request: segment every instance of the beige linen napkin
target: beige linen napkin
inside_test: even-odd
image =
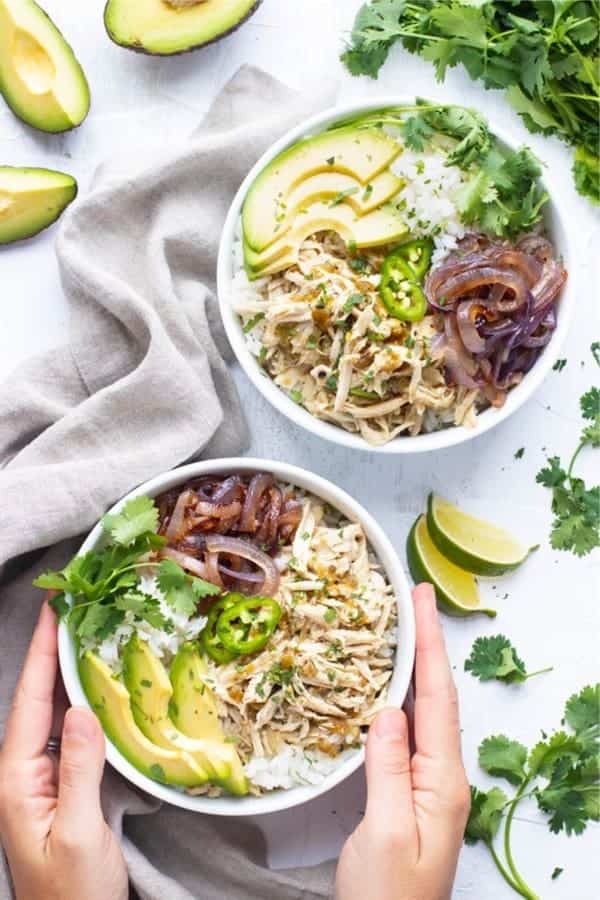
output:
[[[221,229],[229,203],[246,172],[270,143],[295,123],[334,100],[330,84],[309,96],[300,96],[258,70],[244,66],[224,88],[198,130],[184,145],[120,160],[102,167],[91,192],[65,214],[56,250],[71,313],[69,343],[21,366],[0,386],[0,724],[2,728],[42,596],[30,582],[44,568],[63,565],[76,548],[80,538],[115,500],[147,478],[199,455],[216,457],[239,453],[248,439],[237,396],[224,362],[229,354],[216,311],[214,289],[216,256]],[[132,788],[113,771],[107,771],[102,793],[109,822],[122,838],[132,883],[143,900],[315,900],[329,895],[332,865],[269,873],[263,838],[257,828],[236,820],[219,820],[163,806]],[[11,897],[9,874],[0,852],[0,898]]]

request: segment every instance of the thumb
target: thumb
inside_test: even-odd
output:
[[[368,796],[365,823],[376,830],[384,829],[388,835],[408,844],[416,835],[416,826],[412,796],[412,785],[407,717],[401,709],[390,707],[381,711],[369,731],[366,752],[366,767]]]
[[[92,831],[95,818],[103,819],[100,803],[100,787],[105,757],[105,744],[103,732],[97,718],[89,709],[74,706],[67,711],[63,728],[59,769],[58,801],[55,822],[56,829],[62,836],[71,836],[78,835],[80,839]]]

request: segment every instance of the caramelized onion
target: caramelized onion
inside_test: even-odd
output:
[[[171,559],[176,562],[187,571],[198,577],[207,579],[207,570],[205,564],[194,557],[170,547],[165,547],[160,549],[159,554],[160,558]]]
[[[266,473],[259,473],[252,478],[249,484],[242,511],[239,529],[242,532],[254,533],[257,528],[257,515],[261,498],[264,493],[270,486],[273,480],[271,475]]]
[[[463,344],[470,353],[477,354],[481,353],[485,350],[486,344],[485,340],[480,335],[475,324],[473,317],[473,313],[480,305],[479,301],[473,300],[469,300],[458,303],[456,311],[456,320],[459,334]]]
[[[518,383],[534,364],[542,349],[549,341],[556,325],[555,302],[568,274],[560,262],[555,259],[552,245],[540,235],[527,235],[514,246],[507,241],[493,242],[481,235],[473,234],[462,239],[457,250],[429,273],[425,283],[425,289],[430,305],[443,315],[443,335],[431,343],[443,354],[446,378],[449,383],[480,389],[489,402],[496,407],[503,404],[508,389]]]
[[[187,490],[181,493],[178,497],[167,528],[165,534],[168,542],[175,542],[181,539],[185,533],[185,515],[187,508],[195,498],[193,491]]]
[[[280,580],[279,572],[272,558],[263,551],[246,541],[236,537],[213,535],[207,538],[207,549],[210,554],[216,554],[223,553],[249,560],[259,567],[264,573],[264,578],[261,588],[261,592],[270,596],[276,591]]]

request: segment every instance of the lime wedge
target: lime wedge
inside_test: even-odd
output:
[[[506,531],[463,512],[442,498],[432,493],[428,497],[427,524],[430,536],[441,553],[456,565],[469,572],[484,576],[495,576],[504,574],[518,567],[536,547],[528,549],[515,539]]]
[[[409,569],[416,584],[422,581],[430,582],[434,587],[439,607],[451,615],[460,616],[482,613],[491,617],[497,615],[494,610],[482,607],[477,583],[473,575],[456,566],[441,554],[431,539],[428,531],[426,517],[422,514],[414,523],[407,540],[407,554]]]

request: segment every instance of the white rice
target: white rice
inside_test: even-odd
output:
[[[354,750],[345,751],[333,758],[320,751],[306,751],[299,747],[286,745],[274,757],[265,757],[253,756],[245,767],[246,776],[256,786],[268,790],[279,788],[287,789],[304,785],[318,785],[337,768],[358,751]]]
[[[442,150],[434,149],[418,152],[406,148],[391,166],[392,171],[399,176],[405,178],[407,182],[400,195],[406,204],[404,213],[412,235],[420,237],[430,235],[434,238],[435,249],[431,261],[435,265],[457,246],[457,241],[465,235],[465,229],[460,220],[458,209],[453,199],[465,182],[464,174],[457,166],[446,166],[446,153]]]

